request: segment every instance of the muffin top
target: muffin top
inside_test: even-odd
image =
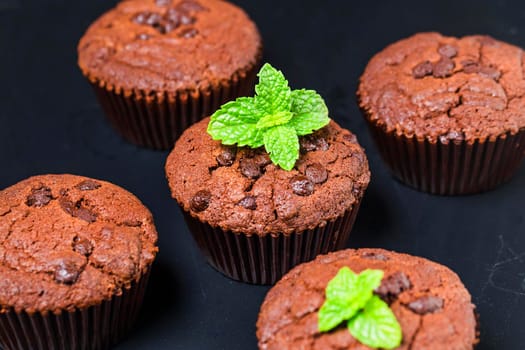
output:
[[[0,312],[12,308],[29,312],[38,311],[44,312],[87,307],[121,294],[122,290],[145,274],[155,258],[157,235],[151,214],[136,197],[119,187],[106,182],[73,175],[44,175],[29,178],[0,192],[0,277]]]
[[[286,171],[272,163],[264,149],[238,148],[223,145],[218,141],[214,141],[206,131],[210,118],[206,118],[186,130],[177,142],[166,163],[166,172],[172,195],[186,212],[199,220],[227,231],[260,235],[284,233],[288,234],[314,228],[338,217],[358,204],[370,180],[367,158],[353,134],[333,122],[312,134],[300,138],[301,152],[299,159],[291,171]]]
[[[375,294],[387,301],[401,326],[404,340],[398,349],[472,349],[477,342],[476,328],[477,324],[471,297],[455,273],[443,266],[422,258],[376,249],[342,250],[341,251],[317,257],[314,261],[297,266],[286,275],[268,293],[262,305],[257,323],[257,333],[259,349],[263,350],[312,349],[371,349],[354,339],[346,327],[342,326],[327,333],[319,333],[317,325],[318,321],[318,312],[325,299],[325,289],[328,283],[337,273],[341,267],[346,266],[357,273],[367,269],[379,269],[384,271],[384,276],[380,286],[375,290]]]
[[[255,65],[261,52],[261,40],[256,26],[241,9],[227,2],[219,0],[125,0],[96,20],[89,28],[78,44],[78,63],[84,74],[94,81],[101,81],[112,86],[129,90],[138,89],[149,91],[175,91],[179,89],[203,89],[231,79],[233,75],[244,72]]]
[[[360,104],[368,119],[381,126],[389,132],[394,131],[399,135],[413,136],[446,143],[450,140],[466,140],[470,142],[477,140],[493,139],[508,132],[515,134],[521,128],[525,127],[525,80],[523,74],[523,51],[518,47],[498,41],[488,36],[467,36],[462,38],[446,37],[436,33],[421,33],[395,43],[389,46],[372,58],[361,77],[358,92]]]

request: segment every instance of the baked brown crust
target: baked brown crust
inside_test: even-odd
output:
[[[263,149],[233,148],[224,146],[218,141],[214,141],[206,131],[209,121],[208,117],[185,131],[177,142],[166,163],[166,173],[172,195],[184,210],[200,220],[225,231],[260,235],[299,232],[321,226],[343,215],[343,213],[359,203],[370,180],[367,157],[353,134],[337,125],[333,120],[324,128],[301,139],[301,155],[293,170],[286,171],[273,164]]]
[[[156,255],[157,234],[151,213],[135,196],[121,188],[108,182],[71,175],[43,175],[29,178],[0,192],[0,282],[0,312],[12,308],[17,311],[36,312],[54,312],[92,306],[117,295],[147,273]]]
[[[361,77],[358,92],[359,103],[368,119],[388,132],[395,131],[398,135],[415,136],[420,139],[426,138],[433,142],[439,140],[444,143],[450,140],[465,140],[471,143],[477,140],[495,139],[499,136],[508,132],[515,134],[525,126],[525,79],[523,73],[523,51],[518,47],[499,41],[487,36],[446,37],[436,33],[420,33],[390,45],[371,59]]]
[[[325,299],[325,289],[327,284],[337,273],[341,267],[348,266],[357,273],[367,268],[384,270],[382,285],[375,292],[391,303],[391,308],[399,321],[403,332],[403,342],[398,349],[461,350],[471,350],[477,342],[476,319],[470,295],[456,274],[446,267],[422,258],[378,249],[350,249],[316,257],[314,261],[297,266],[286,275],[269,291],[261,307],[257,324],[257,334],[259,349],[264,350],[313,349],[333,350],[348,349],[370,349],[353,338],[346,327],[342,326],[328,333],[319,333],[317,325],[318,319],[318,312]]]
[[[78,44],[78,64],[85,75],[92,80],[117,89],[172,92],[179,90],[200,90],[219,85],[223,81],[229,81],[235,74],[248,71],[258,63],[262,46],[260,36],[256,27],[243,10],[230,3],[219,0],[127,0],[120,3],[113,9],[104,14],[91,25]]]

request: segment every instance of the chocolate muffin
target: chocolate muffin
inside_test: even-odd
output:
[[[332,121],[325,127],[300,139],[301,150],[300,157],[291,171],[286,171],[271,162],[264,148],[253,149],[245,147],[225,146],[218,141],[214,141],[206,131],[210,119],[206,118],[186,130],[177,142],[166,163],[166,173],[172,195],[181,207],[194,238],[212,266],[231,278],[251,283],[272,284],[296,264],[313,259],[316,255],[344,247],[359,207],[361,199],[370,179],[367,159],[355,136]]]
[[[105,349],[119,340],[131,327],[138,313],[148,279],[150,269],[157,252],[157,235],[151,214],[136,197],[118,186],[106,182],[73,175],[44,175],[29,178],[0,192],[0,302],[0,348],[11,349]]]
[[[401,327],[403,336],[401,345],[396,349],[426,349],[430,350],[451,349],[465,350],[472,349],[478,341],[477,323],[470,295],[456,274],[446,267],[422,258],[378,249],[350,249],[317,257],[314,261],[297,266],[286,275],[268,293],[261,307],[257,324],[257,334],[259,349],[263,350],[312,349],[371,349],[356,340],[349,332],[347,327],[341,326],[327,333],[319,333],[318,328],[318,312],[325,299],[325,289],[328,283],[342,267],[346,266],[357,273],[367,269],[380,269],[385,273],[381,283],[374,293],[389,304]]]
[[[522,59],[523,51],[519,48],[485,36],[467,36],[462,38],[446,37],[436,33],[421,33],[392,44],[371,59],[361,78],[358,93],[359,102],[383,158],[395,176],[405,183],[417,189],[431,193],[449,195],[474,193],[488,190],[510,179],[521,163],[525,150],[525,80],[522,74]]]
[[[78,63],[85,77],[90,81],[105,112],[114,127],[129,141],[139,145],[157,149],[170,149],[181,132],[191,124],[212,113],[224,102],[252,92],[256,73],[260,65],[262,50],[261,38],[255,25],[241,9],[227,2],[219,0],[127,0],[120,3],[93,23],[78,43]]]

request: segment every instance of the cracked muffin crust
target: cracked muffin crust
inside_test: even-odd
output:
[[[107,182],[73,175],[43,175],[29,178],[0,192],[0,282],[0,314],[13,309],[17,312],[59,313],[65,310],[85,309],[120,295],[146,275],[157,253],[157,235],[151,214],[136,197],[119,187]]]
[[[257,324],[257,334],[259,350],[284,350],[291,349],[318,350],[371,349],[355,340],[344,325],[328,333],[318,333],[317,314],[325,298],[325,289],[328,283],[337,273],[341,267],[346,266],[358,273],[367,268],[383,270],[385,274],[381,285],[374,292],[388,303],[402,327],[403,341],[398,349],[461,350],[472,350],[478,341],[476,317],[470,295],[456,274],[446,267],[423,258],[377,249],[350,249],[317,257],[314,261],[297,266],[286,275],[269,291],[261,307]]]
[[[359,103],[382,157],[394,175],[404,183],[421,191],[444,195],[457,195],[477,193],[489,190],[509,180],[519,167],[525,155],[525,81],[523,66],[524,57],[521,49],[486,36],[446,37],[436,33],[420,33],[392,44],[372,58],[361,77],[358,92]]]
[[[392,44],[372,58],[361,77],[358,92],[359,104],[368,119],[388,132],[394,131],[399,135],[410,137],[414,135],[419,139],[425,138],[432,142],[439,140],[444,143],[449,141],[462,140],[472,143],[476,140],[494,139],[500,135],[507,133],[516,134],[520,129],[525,127],[525,83],[523,50],[515,46],[499,41],[487,36],[466,36],[462,38],[446,37],[436,33],[420,33]]]
[[[216,110],[225,102],[252,93],[257,71],[260,67],[262,56],[262,41],[256,26],[242,9],[228,2],[220,0],[125,0],[104,14],[91,25],[78,44],[78,65],[94,89],[97,97],[111,123],[125,139],[138,145],[156,149],[171,149],[183,130]]]
[[[166,91],[173,92],[180,89],[195,90],[217,85],[222,81],[229,81],[234,74],[240,71],[247,71],[256,64],[261,50],[261,39],[256,27],[243,10],[228,2],[220,0],[128,0],[122,2],[95,21],[89,28],[78,44],[78,63],[84,74],[91,79],[105,82],[110,85],[127,90]]]
[[[177,142],[166,163],[166,172],[172,195],[186,212],[201,221],[226,231],[260,236],[292,233],[313,229],[339,217],[359,203],[370,180],[367,159],[355,136],[332,121],[328,126],[312,134],[301,138],[301,155],[293,170],[285,171],[272,163],[264,149],[237,148],[221,145],[220,141],[215,141],[205,132],[210,118],[206,118],[186,131]]]

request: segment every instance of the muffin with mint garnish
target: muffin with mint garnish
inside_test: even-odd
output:
[[[314,261],[298,266],[291,271],[269,291],[261,307],[257,323],[257,337],[260,350],[341,350],[394,349],[404,350],[413,349],[440,350],[472,350],[478,342],[477,321],[470,294],[456,274],[446,267],[423,258],[379,249],[350,249],[317,257]]]
[[[311,90],[291,90],[283,74],[266,63],[261,69],[255,97],[243,97],[225,104],[209,118],[202,120],[185,131],[177,142],[166,163],[166,173],[173,198],[178,202],[196,242],[212,266],[233,279],[259,284],[272,284],[295,265],[313,259],[316,255],[343,248],[346,242],[370,179],[367,159],[355,136],[329,119],[327,108],[321,96]]]

